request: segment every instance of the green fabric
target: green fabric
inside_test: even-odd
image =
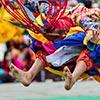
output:
[[[88,41],[87,44],[87,48],[92,51],[94,51],[96,46],[96,44],[91,42],[92,41]]]
[[[14,22],[9,20],[3,19],[3,20],[12,24],[20,28],[25,28],[23,25],[17,22]]]

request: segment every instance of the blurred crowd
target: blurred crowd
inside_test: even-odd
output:
[[[84,5],[88,8],[100,8],[100,0],[69,0],[68,3],[69,1],[68,5],[72,7],[77,5],[78,3],[82,3]]]
[[[24,35],[23,35],[17,40],[11,40],[7,42],[6,43],[1,45],[1,49],[0,50],[2,54],[2,56],[0,62],[0,80],[1,84],[3,82],[13,82],[15,80],[13,76],[11,74],[9,69],[9,65],[12,63],[22,70],[26,71],[30,68],[33,63],[35,58],[34,59],[34,55],[33,53],[29,47],[29,40],[28,36]]]
[[[15,39],[10,39],[12,40],[5,42],[7,43],[1,43],[0,46],[0,83],[15,82],[17,81],[10,72],[9,67],[10,64],[12,63],[22,70],[26,71],[30,69],[30,68],[34,62],[35,58],[35,56],[31,49],[29,48],[30,46],[30,40],[28,36],[26,35],[21,35],[21,36],[14,40]],[[78,3],[82,3],[88,8],[96,8],[94,7],[100,8],[100,0],[69,0],[68,5],[68,7],[73,7],[77,5]],[[62,77],[55,75],[51,74],[47,71],[45,69],[41,71],[35,79],[37,81],[45,81],[47,79],[53,79],[55,81],[62,80]]]
[[[25,71],[29,70],[34,62],[35,58],[35,54],[34,53],[30,48],[30,40],[28,36],[27,35],[23,35],[19,37],[19,38],[15,40],[13,39],[3,44],[0,44],[0,52],[2,55],[0,57],[0,83],[16,82],[17,82],[19,81],[15,79],[11,73],[9,69],[10,64],[12,63],[18,67],[20,69]],[[54,81],[62,80],[60,76],[54,75],[44,69],[43,70],[39,72],[35,79],[32,81],[42,82],[40,81],[45,81],[47,79],[52,79]]]

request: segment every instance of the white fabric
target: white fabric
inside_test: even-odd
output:
[[[6,44],[4,43],[0,43],[0,61],[3,61],[4,59],[4,54],[7,49]]]
[[[63,45],[65,46],[63,46],[56,50],[53,54],[46,56],[46,60],[52,64],[53,66],[57,67],[61,66],[66,62],[70,60],[72,58],[79,55],[80,51],[81,51],[81,47],[77,47],[71,46],[70,47]]]

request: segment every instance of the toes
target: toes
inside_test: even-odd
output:
[[[67,67],[65,67],[64,70],[64,72],[70,72],[69,68]]]
[[[72,88],[68,85],[66,85],[63,87],[67,90],[70,90]]]
[[[67,68],[69,67],[65,67],[63,73],[66,77],[72,78],[72,75],[69,69]]]
[[[14,67],[14,65],[12,64],[8,67],[11,69],[15,68]]]

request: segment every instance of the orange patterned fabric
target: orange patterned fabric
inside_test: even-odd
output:
[[[90,52],[87,48],[83,48],[83,49],[80,54],[80,55],[76,61],[77,62],[81,61],[81,60],[85,62],[87,66],[87,70],[91,69],[93,65],[93,61],[89,56]],[[51,67],[49,66],[53,66],[51,64],[46,61],[46,59],[47,53],[45,51],[41,50],[40,50],[36,53],[37,57],[37,58],[41,59],[41,60],[45,66],[45,67],[47,66]]]
[[[43,63],[45,67],[47,66],[51,66],[51,64],[46,61],[46,59],[47,53],[45,51],[41,50],[40,50],[36,53],[36,57],[40,59]]]
[[[93,76],[96,81],[100,83],[100,75],[96,75],[94,76]]]
[[[91,69],[93,65],[93,60],[89,57],[90,51],[86,48],[85,48],[81,51],[80,55],[76,61],[77,62],[81,61],[81,60],[85,62],[87,66],[87,70]]]

